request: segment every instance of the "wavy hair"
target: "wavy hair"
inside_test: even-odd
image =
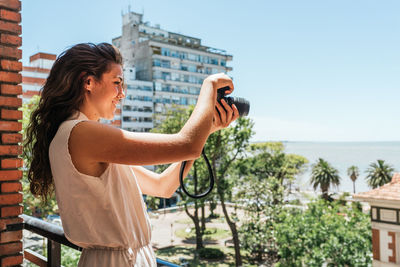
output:
[[[31,160],[27,175],[30,183],[30,190],[33,195],[41,197],[46,202],[52,194],[54,190],[54,184],[50,166],[49,155],[49,146],[57,131],[61,123],[76,113],[83,102],[85,93],[84,88],[84,83],[88,76],[93,76],[96,80],[100,81],[103,74],[109,70],[112,63],[122,65],[122,57],[117,48],[110,44],[106,43],[95,44],[89,43],[82,43],[73,46],[60,54],[53,65],[46,81],[40,92],[41,96],[37,108],[32,112],[29,125],[26,131],[26,138],[24,144],[25,154],[30,156]]]

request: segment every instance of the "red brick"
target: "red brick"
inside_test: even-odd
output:
[[[0,96],[0,106],[15,107],[19,108],[20,107],[22,106],[22,99],[18,97],[10,97]]]
[[[18,11],[22,10],[21,9],[21,4],[20,0],[0,0],[0,7],[4,7],[8,9],[12,9]]]
[[[14,83],[18,84],[22,82],[22,75],[19,73],[10,72],[6,71],[0,71],[0,82],[7,82]]]
[[[20,142],[22,142],[22,134],[18,133],[8,134],[10,133],[4,133],[2,136],[2,143],[5,144],[16,144]],[[7,123],[9,122],[0,121],[0,127],[3,123]]]
[[[11,45],[13,45],[19,47],[22,45],[22,37],[15,35],[6,34],[4,33],[5,34],[0,34],[0,43]]]
[[[18,180],[22,178],[22,171],[20,170],[0,170],[0,181],[9,181]],[[0,196],[1,198],[1,194]]]
[[[14,254],[18,253],[22,251],[22,243],[21,241],[17,241],[19,242],[5,244],[1,244],[0,247],[0,255],[7,255]]]
[[[0,63],[1,68],[6,71],[18,71],[16,72],[22,71],[22,62],[17,61],[5,60],[1,60]]]
[[[1,118],[3,119],[7,119],[18,120],[22,119],[22,111],[18,110],[14,110],[2,109],[1,112]]]
[[[0,210],[0,216],[3,217],[8,217],[17,216],[21,215],[23,211],[23,207],[19,205],[17,206],[11,206],[1,207]]]
[[[3,95],[7,94],[12,95],[18,95],[22,94],[22,87],[21,85],[17,85],[1,84],[0,86],[1,94]]]
[[[5,121],[0,121],[0,131],[15,131],[17,132],[22,130],[22,124],[21,122]],[[9,143],[7,137],[6,138],[4,134],[2,137],[2,142],[5,143]]]
[[[0,235],[0,243],[4,243],[16,241],[20,241],[22,238],[22,230],[17,230],[19,231],[11,231],[1,232]]]
[[[0,194],[0,205],[12,205],[22,203],[22,194],[20,193],[16,193],[14,194]]]
[[[11,11],[3,9],[1,9],[0,12],[0,19],[5,20],[11,21],[14,22],[20,22],[21,20],[21,14],[18,12]]]
[[[23,160],[20,158],[6,158],[1,160],[1,167],[2,169],[19,168],[23,166]]]
[[[22,154],[22,146],[16,145],[0,145],[0,155],[17,155],[17,156]]]
[[[21,182],[5,182],[1,184],[1,192],[6,193],[10,193],[22,191],[22,186]]]
[[[6,226],[10,224],[16,224],[24,222],[22,221],[24,220],[20,217],[15,217],[17,218],[12,218],[0,219],[0,232],[6,230]]]
[[[17,265],[22,264],[23,260],[23,256],[21,255],[13,255],[15,256],[10,256],[2,258],[1,261],[1,266],[4,267],[14,266]]]
[[[21,33],[21,26],[16,23],[12,22],[1,21],[0,19],[0,30],[16,34],[20,35]]]
[[[4,57],[2,58],[6,58],[19,59],[17,60],[21,59],[22,55],[22,50],[20,49],[16,49],[12,47],[10,47],[0,46],[0,56]]]

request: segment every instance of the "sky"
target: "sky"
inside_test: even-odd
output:
[[[400,1],[394,0],[325,0],[250,0],[246,1],[232,0],[210,0],[194,1],[168,0],[22,0],[22,35],[23,65],[29,65],[29,56],[39,52],[58,54],[74,44],[84,42],[109,42],[122,33],[122,12],[133,11],[144,14],[144,21],[149,21],[151,25],[160,24],[162,29],[200,38],[203,45],[226,50],[234,59],[227,64],[234,69],[229,73],[233,78],[235,86],[234,96],[243,97],[250,101],[250,117],[255,123],[253,141],[400,141],[400,33]]]

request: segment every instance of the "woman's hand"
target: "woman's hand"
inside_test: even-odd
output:
[[[208,82],[212,84],[212,85],[216,92],[218,90],[216,89],[222,88],[227,86],[231,89],[225,92],[226,94],[227,95],[232,93],[234,89],[234,86],[232,80],[227,74],[223,73],[218,73],[208,76],[204,81],[204,82]]]
[[[239,116],[239,112],[237,108],[233,103],[231,108],[224,99],[221,99],[222,107],[221,105],[217,100],[216,105],[214,112],[213,121],[213,123],[210,132],[210,134],[221,129],[225,128],[229,126],[231,122],[235,121]]]

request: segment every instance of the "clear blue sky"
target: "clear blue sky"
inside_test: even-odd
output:
[[[224,49],[233,56],[232,66],[234,71],[230,73],[234,79],[236,88],[234,95],[247,98],[251,104],[250,118],[254,118],[256,135],[252,140],[329,141],[400,141],[400,1],[338,0],[245,1],[223,0],[181,1],[177,0],[68,0],[63,1],[45,0],[22,0],[22,11],[23,63],[27,64],[30,55],[40,51],[58,54],[69,46],[81,42],[108,42],[121,34],[121,11],[127,11],[130,4],[132,11],[144,13],[144,20],[153,24],[160,24],[163,29],[201,38],[204,45]]]

